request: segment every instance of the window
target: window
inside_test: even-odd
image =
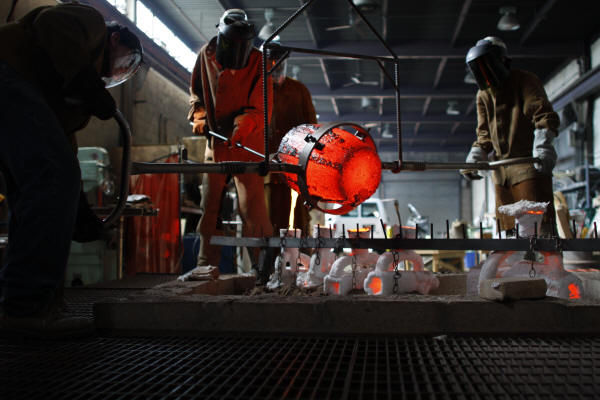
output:
[[[138,28],[160,46],[179,63],[189,71],[192,71],[196,60],[196,54],[188,47],[142,2],[137,0],[135,9],[136,11],[135,22]],[[127,10],[127,0],[109,0],[109,3],[115,7],[121,14],[126,14]]]
[[[345,214],[343,214],[342,217],[358,217],[358,207]]]
[[[363,203],[362,205],[361,212],[361,216],[364,217],[372,217],[379,218],[380,216],[377,203]]]

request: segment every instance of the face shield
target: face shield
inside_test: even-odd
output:
[[[254,26],[248,22],[245,13],[241,10],[234,9],[226,11],[219,22],[216,47],[216,59],[223,68],[232,69],[241,69],[246,67],[250,53],[252,49],[252,41],[255,36]]]
[[[477,82],[479,89],[484,90],[491,87],[498,89],[510,73],[507,63],[506,48],[499,45],[494,44],[490,41],[484,39],[478,42],[476,46],[472,47],[467,54],[466,58],[466,62],[470,70]]]
[[[140,52],[136,50],[131,50],[126,54],[115,58],[111,67],[110,76],[102,78],[105,83],[105,88],[110,88],[118,85],[124,82],[133,76],[137,72],[140,67],[142,59],[142,56]]]
[[[272,71],[271,74],[272,79],[275,84],[279,85],[283,84],[287,74],[287,60],[283,60],[277,67],[277,68]],[[275,65],[277,61],[273,61],[273,65]]]

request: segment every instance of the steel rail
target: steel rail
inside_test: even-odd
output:
[[[286,247],[293,248],[307,247],[312,248],[369,248],[378,250],[395,249],[428,250],[482,250],[505,251],[527,251],[531,248],[537,251],[594,251],[600,249],[600,239],[573,239],[551,238],[537,238],[532,242],[529,238],[511,239],[409,239],[405,238],[385,239],[340,238],[286,238],[285,243]],[[279,237],[264,237],[260,238],[242,237],[214,236],[211,239],[211,245],[257,247],[271,247],[278,248],[282,245]]]

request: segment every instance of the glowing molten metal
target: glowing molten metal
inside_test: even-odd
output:
[[[288,185],[301,194],[305,191],[314,203],[310,205],[320,208],[315,202],[335,203],[340,204],[340,208],[320,210],[333,214],[345,214],[367,199],[376,191],[381,179],[381,161],[378,156],[374,142],[365,129],[352,123],[337,123],[325,126],[317,125],[302,125],[292,129],[284,137],[278,150],[278,158],[281,162],[304,166],[304,174],[285,174]],[[349,127],[352,132],[340,128],[340,126]]]

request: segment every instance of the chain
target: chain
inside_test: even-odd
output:
[[[356,260],[356,256],[354,253],[352,256],[352,289],[355,289],[356,287],[356,271],[357,265]]]
[[[315,249],[316,253],[315,260],[315,264],[319,266],[319,268],[321,264],[320,251],[320,250],[323,244],[323,239],[319,236],[318,236],[316,241],[317,245]]]
[[[282,286],[283,265],[284,254],[286,246],[286,236],[284,235],[285,236],[280,236],[280,254],[278,266],[278,271],[276,271],[277,275],[277,280],[278,286]]]
[[[536,276],[536,271],[534,267],[535,257],[536,238],[535,237],[531,237],[530,239],[529,248],[526,254],[526,259],[529,259],[531,262],[531,268],[529,272],[530,279],[531,278],[535,278]]]
[[[401,276],[401,274],[399,270],[399,255],[397,251],[393,251],[392,255],[393,255],[394,270],[394,274],[393,279],[394,279],[394,283],[392,291],[395,294],[399,293],[398,292],[399,287],[398,282]]]

